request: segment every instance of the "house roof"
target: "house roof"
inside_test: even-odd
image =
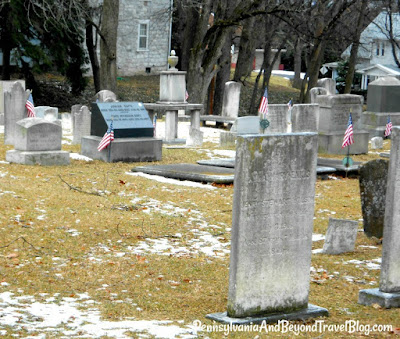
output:
[[[400,76],[400,68],[398,68],[388,65],[374,64],[362,69],[357,70],[356,72],[362,74],[380,76],[387,75]]]

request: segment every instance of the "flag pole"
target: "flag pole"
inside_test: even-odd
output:
[[[111,150],[112,144],[112,140],[110,137],[110,142],[108,146],[108,162],[111,162]],[[113,118],[111,115],[111,123],[113,123]]]

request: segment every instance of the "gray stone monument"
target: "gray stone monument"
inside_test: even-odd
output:
[[[58,108],[56,107],[49,107],[44,110],[44,119],[50,121],[54,121],[58,120]]]
[[[388,117],[389,115],[393,125],[400,125],[400,80],[394,77],[389,76],[387,77],[381,77],[376,80],[371,82],[368,84],[367,103],[367,109],[362,116],[362,120],[365,127],[370,133],[370,137],[377,136],[383,137]]]
[[[225,88],[224,92],[222,110],[221,115],[224,116],[234,118],[238,118],[241,87],[242,86],[239,82],[230,81],[225,83]]]
[[[87,106],[78,106],[80,107],[74,105],[72,111],[74,112],[72,121],[73,129],[73,137],[72,144],[80,144],[82,137],[91,135],[91,113]],[[79,108],[77,112],[76,110]]]
[[[379,288],[362,290],[359,293],[359,303],[365,305],[378,304],[382,307],[389,308],[396,308],[400,307],[400,236],[400,128],[393,128],[392,133],[392,143],[391,148],[386,198],[385,219],[385,224],[383,236],[382,257],[381,271]]]
[[[364,130],[361,120],[363,97],[358,95],[346,94],[339,94],[337,95],[317,95],[315,101],[320,106],[319,111],[318,129],[319,135],[319,151],[324,153],[333,154],[347,154],[348,148],[341,148],[345,131],[346,131],[350,112],[352,113],[354,142],[350,148],[350,154],[362,154],[368,152],[369,136],[368,132]]]
[[[315,87],[310,90],[310,101],[311,103],[315,103],[317,102],[316,97],[320,95],[327,95],[328,93],[328,92],[325,88],[321,87]]]
[[[30,92],[25,90],[20,82],[14,82],[9,91],[4,92],[4,107],[5,111],[4,122],[4,143],[9,145],[13,145],[16,139],[16,122],[27,117],[27,111],[25,105],[28,98]]]
[[[24,90],[25,88],[25,80],[4,80],[0,81],[0,125],[4,125],[4,94],[6,91],[10,91],[12,86],[15,82],[20,82]]]
[[[207,318],[226,323],[239,324],[265,322],[275,322],[281,319],[306,319],[311,317],[328,315],[327,310],[308,303],[310,272],[317,155],[317,133],[294,133],[256,136],[238,136],[236,155],[231,246],[228,301],[227,312],[207,315]]]
[[[317,87],[320,87],[326,89],[328,95],[332,95],[336,94],[336,82],[334,79],[330,78],[322,78],[317,81]]]
[[[45,114],[45,110],[49,108],[51,108],[51,106],[35,106],[35,113],[37,118],[44,118]]]
[[[317,132],[318,130],[319,109],[319,105],[315,104],[297,104],[292,107],[291,114],[292,132]]]
[[[328,228],[326,235],[322,253],[329,254],[339,254],[354,251],[358,225],[357,221],[330,218]]]
[[[377,159],[378,160],[373,160],[366,163],[361,166],[359,172],[359,180],[361,200],[361,206],[363,218],[364,232],[367,237],[371,237],[382,238],[383,234],[386,197],[387,183],[389,163],[387,160]]]
[[[6,160],[10,162],[28,165],[67,165],[70,163],[69,152],[61,151],[62,128],[60,123],[55,122],[51,122],[41,118],[26,118],[16,122],[16,138],[14,144],[15,149],[6,152]]]
[[[243,117],[238,117],[233,124],[230,131],[220,131],[220,146],[231,146],[235,145],[236,139],[238,135],[251,134],[260,134],[260,118],[257,116],[247,116]]]

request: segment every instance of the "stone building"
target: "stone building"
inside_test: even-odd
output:
[[[171,22],[171,14],[172,0],[140,0],[136,1],[126,0],[120,0],[117,52],[117,59],[118,75],[123,76],[128,76],[140,73],[150,73],[163,71],[167,69],[167,58],[170,52]]]

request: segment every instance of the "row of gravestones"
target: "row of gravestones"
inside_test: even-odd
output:
[[[318,138],[316,133],[294,133],[290,134],[238,136],[233,206],[228,302],[226,312],[210,314],[206,318],[229,324],[247,324],[263,322],[275,322],[281,319],[295,320],[328,315],[328,310],[308,303],[314,207],[317,151]],[[385,221],[383,240],[381,277],[379,288],[359,291],[358,303],[365,305],[378,304],[385,308],[400,307],[400,268],[399,264],[400,250],[400,168],[400,128],[393,128],[392,144],[387,182]],[[358,222],[353,222],[349,225],[343,227],[354,236]]]

